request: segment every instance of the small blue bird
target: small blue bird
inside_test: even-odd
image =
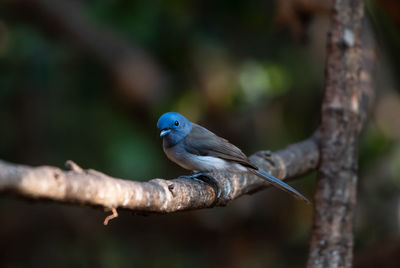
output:
[[[160,131],[160,135],[163,139],[163,149],[168,158],[183,168],[199,172],[191,177],[198,177],[204,172],[218,171],[225,170],[231,172],[250,172],[265,180],[274,186],[289,193],[296,198],[309,203],[308,199],[290,186],[259,168],[250,162],[246,155],[237,147],[203,127],[191,122],[179,113],[173,112],[167,112],[160,117],[158,121],[157,126]]]

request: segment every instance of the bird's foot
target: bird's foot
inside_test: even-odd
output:
[[[193,179],[197,181],[199,181],[197,178],[197,172],[196,174],[188,175],[182,175],[177,178],[184,179]],[[202,182],[201,179],[200,181]]]
[[[221,193],[217,181],[212,177],[202,172],[198,172],[191,175],[187,175],[179,176],[179,178],[183,178],[192,179],[198,182],[205,184],[207,184],[212,187],[217,195],[217,199],[220,197]]]
[[[191,175],[183,175],[178,177],[181,178],[192,179],[201,183],[206,183],[211,180],[215,180],[213,178],[207,175],[202,172],[196,172],[198,173],[194,173]]]

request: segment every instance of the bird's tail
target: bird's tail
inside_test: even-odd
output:
[[[308,204],[312,203],[305,197],[296,190],[287,184],[271,175],[264,171],[259,169],[258,170],[250,168],[249,167],[249,171],[261,178],[265,180],[274,186],[290,194],[294,197],[307,203]]]

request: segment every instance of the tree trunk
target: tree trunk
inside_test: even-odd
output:
[[[351,267],[353,254],[353,227],[354,211],[356,200],[356,191],[358,160],[358,144],[359,134],[362,128],[366,112],[362,102],[362,92],[360,84],[361,50],[361,33],[364,4],[363,0],[334,0],[331,18],[331,29],[328,35],[326,73],[326,89],[322,107],[321,137],[320,150],[320,166],[318,170],[318,179],[316,192],[314,200],[315,204],[313,228],[307,268],[324,267]]]

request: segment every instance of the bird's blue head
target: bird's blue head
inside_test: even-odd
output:
[[[192,125],[190,121],[180,114],[175,112],[167,112],[160,117],[157,123],[157,126],[160,131],[160,137],[163,137],[166,142],[171,146],[175,145],[188,135],[192,128]]]

